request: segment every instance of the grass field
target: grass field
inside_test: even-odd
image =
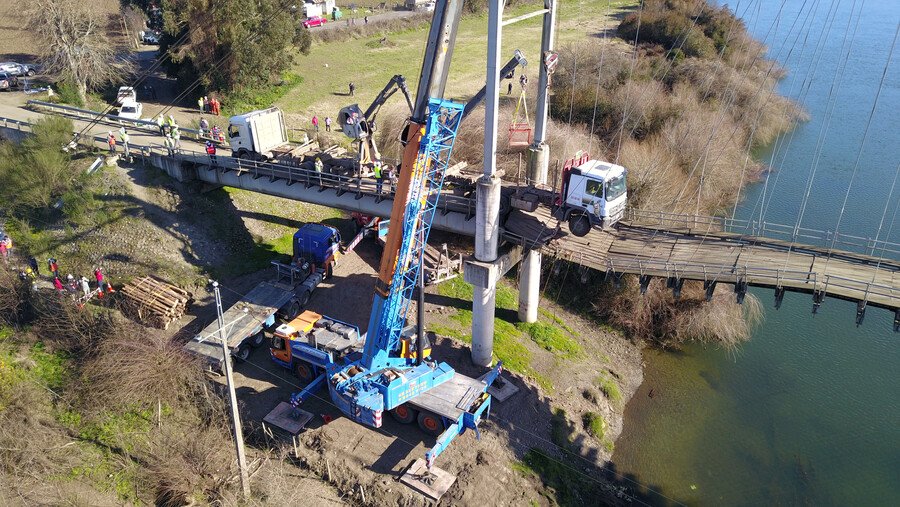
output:
[[[355,101],[367,105],[394,74],[401,74],[408,78],[410,89],[414,91],[422,60],[428,29],[426,25],[416,29],[339,42],[314,44],[311,54],[297,57],[293,72],[303,77],[303,83],[284,95],[276,104],[288,113],[294,127],[304,127],[313,114],[335,117],[339,109]],[[466,16],[460,23],[446,94],[447,98],[467,99],[484,84],[487,16]],[[638,3],[633,0],[577,0],[559,4],[557,46],[602,35],[602,30],[618,20],[606,17],[608,7],[614,18],[625,8]],[[504,62],[511,57],[515,49],[523,51],[529,63],[525,73],[536,83],[543,18],[539,16],[505,27],[503,31],[502,58]],[[538,5],[532,4],[509,9],[504,17],[509,18],[535,10]],[[356,95],[353,99],[346,95],[349,81],[356,84]],[[381,37],[386,37],[385,45],[380,44]],[[516,100],[512,97],[503,100]]]

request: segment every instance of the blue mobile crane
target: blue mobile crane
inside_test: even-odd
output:
[[[296,406],[326,384],[333,402],[350,420],[380,428],[385,410],[403,424],[417,420],[424,430],[438,436],[434,447],[426,452],[426,464],[429,468],[455,437],[470,428],[478,434],[477,424],[489,413],[491,398],[486,391],[502,370],[499,363],[480,379],[473,379],[457,373],[449,364],[431,359],[424,334],[423,290],[419,290],[418,328],[415,342],[404,335],[410,304],[416,287],[420,285],[423,256],[437,202],[466,105],[443,99],[463,0],[438,0],[434,12],[412,114],[401,137],[404,148],[390,219],[392,224],[385,241],[367,334],[360,345],[345,344],[341,354],[335,354],[318,345],[318,340],[306,332],[316,327],[316,320],[280,343],[282,347],[279,363],[287,367],[284,348],[288,348],[321,372],[304,389],[292,396],[292,404]],[[352,333],[343,333],[344,341],[353,341]],[[311,353],[310,347],[324,353]],[[277,358],[273,342],[273,360]]]

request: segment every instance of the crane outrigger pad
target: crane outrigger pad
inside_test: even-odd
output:
[[[427,468],[425,459],[420,458],[413,461],[400,478],[400,482],[414,490],[431,499],[437,501],[444,495],[455,482],[457,477],[442,469],[432,466],[430,470]]]
[[[281,402],[263,418],[263,425],[268,424],[283,431],[292,436],[298,435],[305,427],[313,417],[313,414],[307,411],[293,407],[292,405],[286,402]]]

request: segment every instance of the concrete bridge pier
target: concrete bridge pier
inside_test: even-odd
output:
[[[528,150],[528,162],[526,174],[526,183],[530,185],[547,185],[550,154],[550,148],[546,142],[546,130],[548,118],[550,75],[546,62],[554,47],[554,33],[558,0],[545,0],[545,7],[549,10],[543,16],[543,23],[541,53],[539,61],[539,76],[537,90],[537,108],[535,114],[535,127],[533,143]],[[525,251],[520,268],[518,317],[522,322],[532,323],[537,321],[540,296],[541,253],[539,249]]]
[[[493,345],[496,283],[497,279],[495,262],[498,257],[499,231],[499,213],[501,182],[495,175],[483,175],[477,183],[476,217],[475,258],[483,267],[476,276],[468,265],[465,270],[465,280],[473,284],[472,360],[476,365],[490,365],[492,361],[492,353]]]
[[[521,322],[532,323],[538,321],[538,311],[540,300],[540,281],[542,256],[540,250],[536,249],[532,250],[527,250],[524,254],[520,265],[519,278],[519,286],[518,317]]]

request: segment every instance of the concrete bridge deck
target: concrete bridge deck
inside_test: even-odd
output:
[[[713,287],[718,283],[735,284],[736,292],[743,292],[747,286],[776,288],[776,300],[786,290],[812,294],[816,308],[826,296],[857,302],[859,319],[868,305],[894,310],[900,318],[900,263],[895,259],[900,247],[888,244],[867,244],[868,251],[892,256],[886,258],[728,231],[728,224],[715,224],[693,216],[690,223],[667,220],[632,220],[623,222],[614,230],[592,232],[583,238],[573,237],[551,217],[549,208],[540,208],[533,214],[513,210],[504,226],[503,239],[612,275],[635,274],[648,281],[650,277],[665,277],[676,290],[683,280],[700,280]],[[292,166],[239,160],[224,154],[218,156],[217,167],[211,165],[199,142],[182,141],[182,149],[173,157],[169,157],[158,134],[149,129],[136,131],[132,129],[132,148],[146,160],[180,181],[199,180],[372,215],[389,216],[392,197],[387,187],[383,195],[376,193],[374,180],[324,173]],[[475,202],[472,198],[444,193],[439,203],[433,226],[443,230],[470,236],[475,236]],[[28,134],[30,123],[43,114],[19,108],[0,106],[0,130],[10,137]],[[115,122],[108,119],[87,128],[85,142],[104,147],[106,131],[117,129]],[[75,127],[80,130],[88,126],[88,121],[74,118]],[[772,231],[763,227],[760,231],[768,234]]]

